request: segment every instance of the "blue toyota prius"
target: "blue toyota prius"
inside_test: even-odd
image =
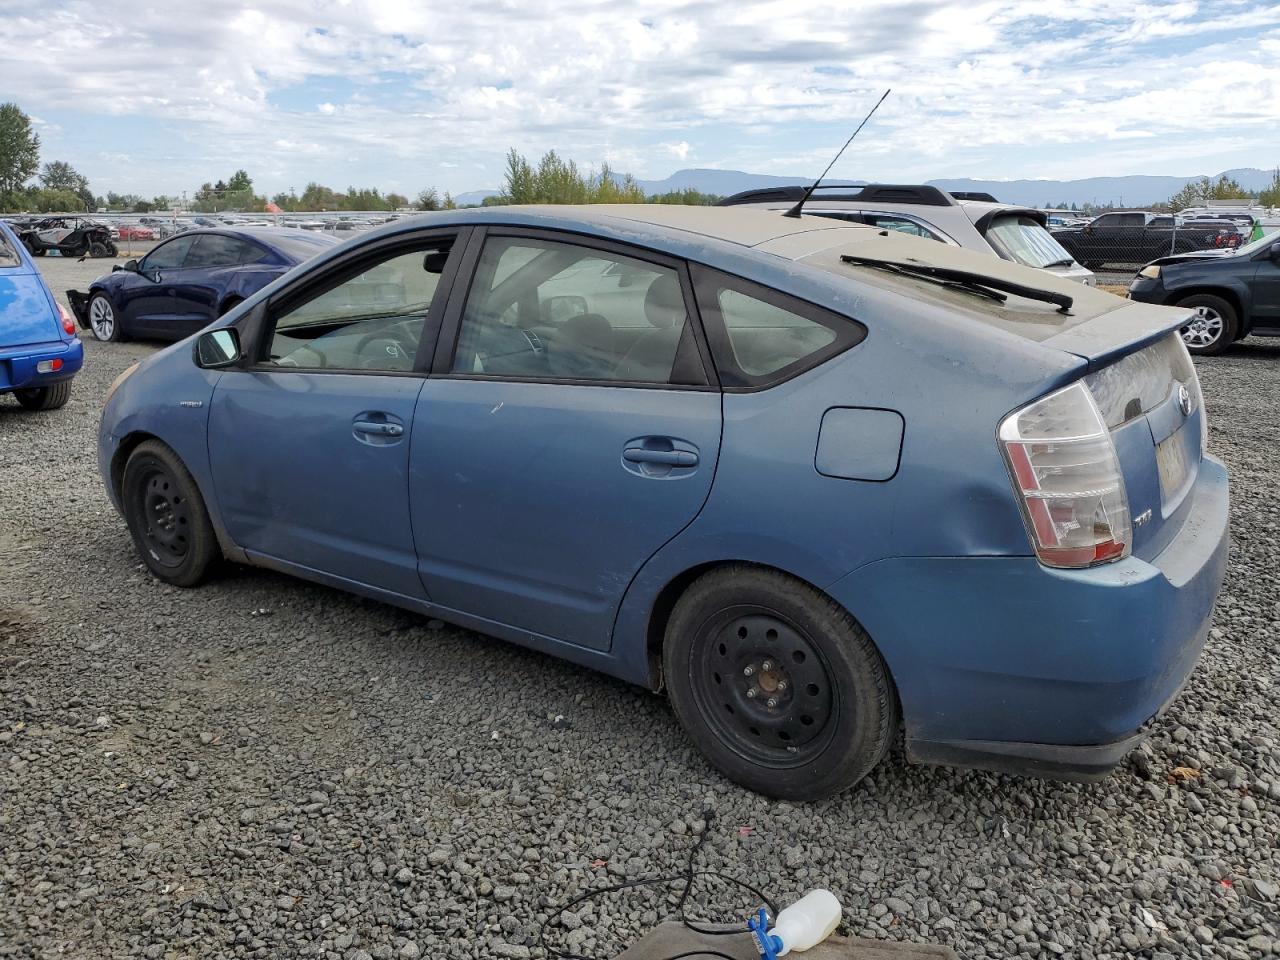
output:
[[[100,471],[146,565],[164,582],[193,587],[219,558],[280,570],[496,635],[662,691],[707,759],[739,784],[779,797],[819,798],[858,782],[901,734],[909,759],[1072,777],[1102,776],[1134,746],[1192,672],[1209,627],[1228,553],[1226,469],[1205,451],[1206,423],[1198,379],[1178,332],[1189,312],[1132,302],[1000,260],[878,229],[754,210],[651,206],[456,210],[400,222],[330,250],[249,298],[199,335],[141,362],[112,385],[100,427]]]
[[[27,250],[5,223],[0,222],[0,395],[12,394],[24,409],[46,411],[63,407],[70,398],[72,379],[83,363],[83,350],[71,315],[56,301],[44,280],[29,258]]]

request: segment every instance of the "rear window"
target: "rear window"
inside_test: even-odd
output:
[[[268,242],[298,262],[303,262],[317,255],[329,247],[336,245],[336,240],[322,234],[300,233],[296,236],[284,236],[274,235],[269,238]]]
[[[19,256],[10,239],[7,231],[0,230],[0,267],[14,267],[20,264]]]
[[[1114,429],[1152,410],[1167,398],[1175,381],[1187,387],[1194,398],[1199,396],[1198,382],[1191,359],[1178,334],[1174,331],[1157,342],[1089,375],[1086,381],[1109,428]]]
[[[1013,214],[995,217],[986,230],[986,237],[1004,258],[1032,267],[1069,266],[1074,259],[1035,218]]]

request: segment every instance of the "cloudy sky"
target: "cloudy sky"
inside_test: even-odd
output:
[[[0,100],[15,100],[37,121],[45,158],[70,160],[100,192],[177,193],[246,167],[261,190],[300,189],[311,179],[336,187],[369,185],[410,194],[429,184],[456,192],[498,185],[508,147],[536,156],[550,147],[588,166],[606,160],[616,168],[655,180],[683,167],[717,167],[790,175],[816,174],[886,86],[894,92],[834,173],[843,177],[903,180],[949,176],[1070,178],[1137,173],[1185,175],[1280,163],[1280,4],[1273,0],[1217,0],[1139,3],[1112,0],[864,0],[785,2],[474,0],[453,5],[404,0],[131,1],[122,5],[89,0],[0,0]]]

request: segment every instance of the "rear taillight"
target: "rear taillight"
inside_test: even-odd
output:
[[[1079,568],[1127,557],[1131,548],[1131,537],[1128,501],[1121,470],[1111,435],[1086,384],[1078,382],[1014,412],[1001,423],[998,435],[1037,557],[1045,566]]]
[[[60,319],[64,332],[69,335],[75,335],[76,331],[75,321],[69,312],[61,303],[57,303],[57,307]]]

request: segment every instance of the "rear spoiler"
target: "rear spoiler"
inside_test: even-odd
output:
[[[89,294],[74,290],[66,290],[66,296],[76,319],[82,329],[89,329],[88,309]]]
[[[1194,311],[1186,308],[1173,308],[1127,300],[1125,306],[1102,314],[1043,341],[1041,345],[1077,355],[1087,361],[1089,372],[1099,369],[1162,338],[1186,325],[1194,317]]]

